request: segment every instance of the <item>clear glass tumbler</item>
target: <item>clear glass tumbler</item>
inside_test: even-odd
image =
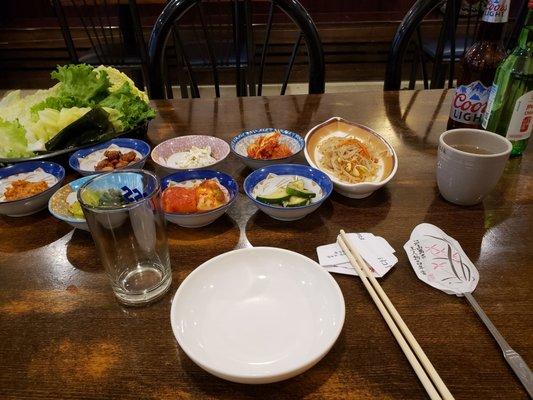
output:
[[[121,302],[128,305],[143,305],[160,297],[169,289],[172,279],[164,217],[160,205],[160,186],[158,178],[152,173],[144,170],[121,170],[97,176],[87,182],[78,190],[78,198],[100,256],[111,282],[114,293]]]

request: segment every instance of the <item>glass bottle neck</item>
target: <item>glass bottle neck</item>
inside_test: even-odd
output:
[[[533,47],[533,9],[529,9],[525,22],[520,34],[518,41],[518,47],[530,49]]]
[[[501,40],[505,24],[506,23],[492,23],[484,21],[481,21],[478,31],[477,36],[477,40],[497,41]]]

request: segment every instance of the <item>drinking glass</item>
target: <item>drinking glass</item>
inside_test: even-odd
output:
[[[77,195],[93,238],[115,294],[119,301],[128,305],[142,305],[161,297],[169,288],[172,280],[164,217],[160,205],[160,186],[158,178],[152,173],[144,170],[120,170],[97,176],[84,184],[79,190]]]

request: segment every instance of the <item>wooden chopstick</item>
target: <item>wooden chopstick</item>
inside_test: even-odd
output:
[[[441,391],[442,397],[446,400],[453,400],[453,397],[414,337],[411,333],[379,284],[356,249],[352,246],[344,231],[340,230],[339,244],[347,256],[357,273],[379,310],[421,382],[431,399],[441,399],[441,397],[435,388],[435,385]],[[433,378],[433,383],[401,333],[403,332],[431,377]]]
[[[408,327],[403,320],[386,294],[383,290],[364,260],[363,260],[358,251],[350,242],[343,229],[340,233],[343,240],[348,247],[351,253],[356,259],[364,273],[367,279],[368,278],[394,320],[421,362],[437,388],[445,400],[454,400],[453,396],[443,381],[427,356]]]

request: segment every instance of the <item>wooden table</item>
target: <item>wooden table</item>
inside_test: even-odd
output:
[[[172,296],[182,280],[202,262],[238,246],[242,227],[252,245],[273,246],[295,250],[316,260],[316,246],[333,242],[340,228],[354,232],[370,232],[385,237],[397,251],[399,264],[380,282],[457,399],[527,399],[527,395],[506,364],[497,345],[464,299],[442,293],[417,280],[402,247],[415,226],[424,221],[436,224],[459,241],[480,272],[481,280],[474,295],[508,342],[533,366],[533,282],[531,235],[533,181],[531,152],[510,161],[498,187],[477,207],[461,207],[445,202],[438,194],[435,181],[436,142],[447,121],[451,93],[436,91],[387,93],[377,92],[258,98],[157,101],[158,117],[150,126],[149,137],[154,144],[179,134],[211,134],[228,140],[240,130],[268,126],[283,127],[304,134],[314,125],[336,115],[368,125],[388,138],[399,155],[399,169],[394,180],[366,200],[351,200],[334,193],[319,210],[301,221],[286,223],[276,221],[255,209],[242,194],[234,210],[206,228],[188,229],[169,224],[168,231],[174,279],[171,290],[161,301],[144,308],[126,308],[116,303],[89,234],[58,222],[46,211],[24,218],[0,217],[0,398],[79,398],[152,399],[207,398],[424,399],[425,392],[360,281],[353,277],[335,275],[346,300],[346,321],[340,337],[330,353],[310,371],[288,381],[264,386],[248,386],[230,383],[213,377],[192,363],[177,345],[171,331],[169,315]],[[242,181],[249,172],[231,154],[220,168]]]

